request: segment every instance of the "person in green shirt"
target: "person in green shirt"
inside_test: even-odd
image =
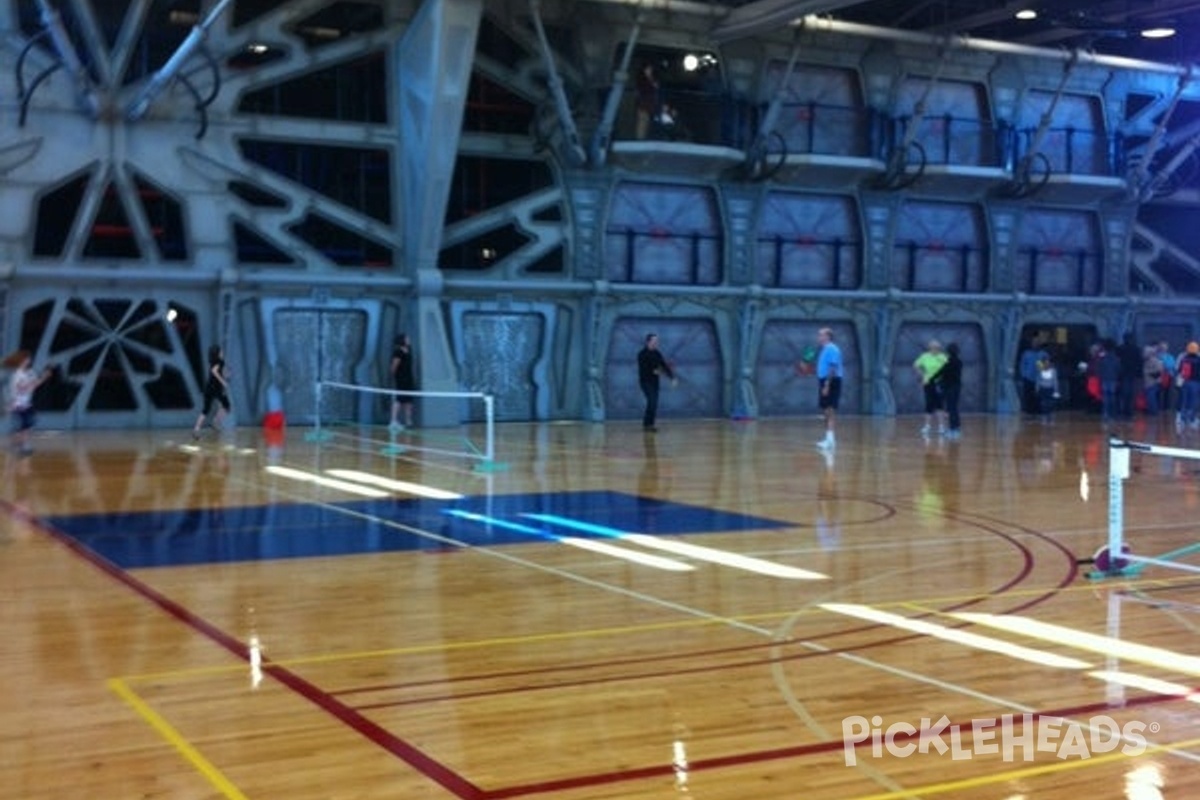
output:
[[[931,434],[934,421],[936,416],[939,434],[945,431],[944,406],[940,383],[934,379],[945,364],[948,358],[938,340],[930,340],[926,349],[912,364],[921,379],[924,395],[925,421],[920,433],[925,437]]]

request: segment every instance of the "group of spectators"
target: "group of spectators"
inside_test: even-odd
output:
[[[1140,347],[1131,334],[1126,334],[1119,344],[1112,338],[1105,338],[1093,343],[1086,359],[1075,366],[1084,375],[1087,394],[1104,421],[1131,419],[1138,413],[1154,416],[1174,411],[1177,426],[1200,428],[1200,343],[1192,342],[1175,354],[1166,340]],[[1022,349],[1019,365],[1023,410],[1026,415],[1047,417],[1059,398],[1060,385],[1053,355],[1035,339]]]

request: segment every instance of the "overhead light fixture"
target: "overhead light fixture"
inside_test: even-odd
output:
[[[306,26],[300,29],[301,33],[314,38],[329,40],[340,38],[342,31],[336,28],[321,26]]]
[[[682,60],[682,65],[685,71],[690,72],[694,72],[699,69],[711,67],[717,64],[717,57],[709,53],[687,53]]]
[[[1037,10],[1029,8],[1018,10],[1015,14],[1015,18],[1019,20],[1032,20],[1038,18]]]
[[[1142,30],[1140,35],[1144,38],[1155,39],[1168,38],[1175,35],[1177,31],[1173,26],[1161,26],[1149,27]]]

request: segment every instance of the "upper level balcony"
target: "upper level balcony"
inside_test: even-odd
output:
[[[835,192],[862,187],[880,190],[908,190],[923,194],[979,199],[987,195],[1067,205],[1092,204],[1124,193],[1119,138],[1099,131],[1052,126],[1043,131],[980,119],[944,115],[921,118],[889,118],[873,110],[814,103],[785,103],[772,114],[767,106],[751,104],[725,94],[677,91],[663,93],[661,112],[640,119],[632,95],[626,99],[616,123],[610,161],[629,170],[714,179],[762,180]]]

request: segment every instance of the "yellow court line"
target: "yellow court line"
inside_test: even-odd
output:
[[[853,800],[898,800],[973,788],[1001,782],[1037,776],[1089,766],[1096,766],[1119,760],[1139,758],[1150,753],[1168,753],[1193,747],[1200,745],[1200,738],[1169,745],[1148,744],[1145,751],[1137,755],[1129,755],[1122,753],[1116,753],[1071,761],[1067,761],[1007,771],[990,775],[931,784],[911,789],[861,796]]]
[[[273,660],[264,666],[277,666],[281,667],[416,654],[557,641],[566,639],[621,635],[683,628],[726,625],[731,621],[743,621],[752,617],[727,617],[652,624],[536,634],[459,642],[443,642],[380,650],[359,651]],[[153,673],[143,673],[123,676],[125,680],[139,681],[243,671],[247,668],[244,662],[232,665],[212,666]],[[783,616],[782,611],[771,616]]]
[[[568,639],[612,636],[726,624],[730,622],[756,622],[794,618],[799,615],[823,613],[815,604],[797,609],[710,619],[692,619],[652,624],[560,632],[447,643],[434,643],[398,648],[299,657],[285,660],[273,660],[270,664],[283,667],[427,653],[547,642]],[[996,599],[1041,594],[1053,591],[1059,594],[1094,590],[1098,586],[1081,584],[1060,589],[1046,587],[1011,591],[998,595],[976,593],[915,600],[896,600],[872,604],[876,608],[908,607],[935,614],[943,613],[914,606],[917,602],[936,604],[975,600]],[[236,672],[246,669],[244,663],[123,676],[127,681],[141,681]],[[1169,584],[1176,581],[1197,580],[1182,576],[1178,578],[1160,578],[1121,582],[1119,586],[1125,588],[1139,586]],[[785,643],[796,640],[787,639],[773,644]]]
[[[232,800],[247,800],[246,796],[160,715],[155,711],[123,681],[117,677],[107,681],[110,689],[119,696],[129,705],[156,731],[169,743],[177,749],[223,796]]]
[[[873,607],[882,608],[897,606],[905,606],[915,603],[941,604],[975,600],[1000,599],[1050,593],[1059,594],[1068,594],[1091,591],[1103,588],[1116,589],[1131,589],[1159,585],[1169,585],[1182,582],[1198,583],[1196,576],[1180,576],[1169,578],[1135,579],[1115,579],[1110,583],[1079,583],[1065,587],[1044,587],[1005,591],[1001,594],[981,593],[977,592],[966,594],[927,598],[907,599],[870,603]]]

